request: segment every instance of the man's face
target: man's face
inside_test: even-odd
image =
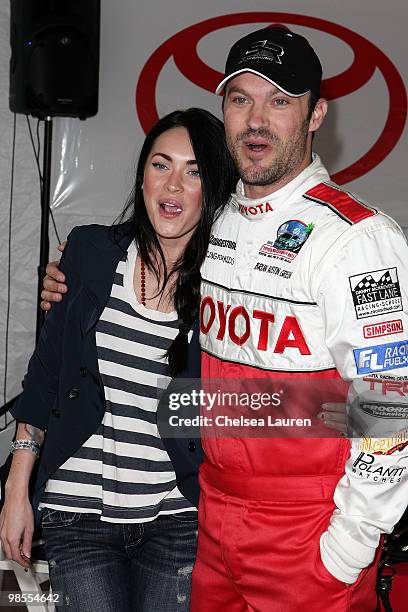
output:
[[[293,97],[285,94],[268,81],[252,73],[241,73],[226,84],[224,107],[224,120],[228,146],[245,186],[246,194],[250,197],[261,197],[276,190],[291,180],[310,163],[311,149],[311,129],[317,129],[311,125],[313,119],[308,119],[308,105],[309,93],[299,97]]]

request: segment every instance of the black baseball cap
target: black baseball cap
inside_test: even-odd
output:
[[[256,31],[238,40],[232,47],[228,55],[225,71],[225,76],[216,89],[216,93],[220,93],[228,81],[237,75],[244,72],[251,72],[269,81],[285,93],[291,96],[300,96],[310,91],[319,97],[322,74],[322,68],[318,57],[306,38],[283,27],[271,27]]]

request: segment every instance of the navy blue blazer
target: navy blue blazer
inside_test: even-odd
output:
[[[95,225],[73,228],[60,263],[60,269],[64,272],[69,290],[62,302],[54,304],[45,321],[36,350],[30,360],[27,373],[24,380],[24,390],[11,411],[16,420],[27,423],[47,431],[43,446],[33,491],[33,507],[37,507],[46,482],[65,461],[74,454],[96,430],[101,422],[105,411],[105,401],[102,383],[98,368],[95,334],[96,325],[109,298],[114,275],[119,261],[126,251],[132,239],[130,224],[126,223],[117,227],[114,240],[111,227]],[[199,497],[198,468],[203,456],[198,433],[191,431],[193,437],[163,439],[165,446],[175,469],[178,488],[197,507]],[[180,374],[178,378],[200,378],[200,355],[198,337],[198,322],[195,322],[189,349],[188,368]],[[167,394],[163,395],[159,404],[160,420],[164,423],[168,409]],[[169,391],[177,381],[172,379]]]

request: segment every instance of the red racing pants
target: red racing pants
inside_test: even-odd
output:
[[[320,535],[326,530],[334,508],[333,495],[339,476],[254,475],[222,469],[206,460],[200,473],[201,493],[199,511],[199,534],[197,560],[193,572],[191,612],[375,612],[376,605],[375,583],[379,552],[374,563],[362,571],[356,583],[347,585],[333,577],[326,569],[321,560],[319,545]]]

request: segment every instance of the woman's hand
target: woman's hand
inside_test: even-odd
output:
[[[33,511],[28,496],[20,496],[12,492],[6,493],[5,502],[0,517],[0,538],[3,551],[6,558],[14,560],[23,567],[28,568],[30,565],[32,539],[34,528],[34,518]]]
[[[0,516],[0,539],[3,550],[6,557],[15,561],[25,568],[29,567],[30,563],[32,540],[34,528],[34,514],[29,498],[29,484],[37,453],[27,448],[21,448],[21,443],[19,448],[15,448],[8,478],[5,485],[5,496],[3,509]],[[30,424],[19,422],[17,428],[15,445],[25,441],[31,441],[41,448],[44,438],[44,431]]]
[[[43,288],[41,295],[42,300],[40,304],[41,308],[45,311],[49,311],[52,307],[52,302],[58,302],[62,300],[63,296],[68,290],[68,289],[65,283],[65,275],[59,271],[59,261],[52,261],[54,262],[49,262],[46,268],[46,275],[43,280]],[[64,251],[67,241],[65,241],[57,247],[61,253]]]

